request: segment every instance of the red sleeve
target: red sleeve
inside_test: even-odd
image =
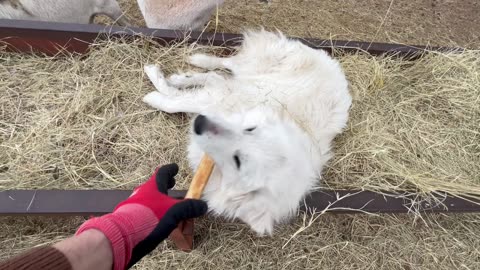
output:
[[[24,253],[18,255],[5,261],[0,262],[0,270],[34,270],[41,269],[64,270],[72,270],[72,266],[65,255],[53,247],[49,246],[43,247],[35,248]]]

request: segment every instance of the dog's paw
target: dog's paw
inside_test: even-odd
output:
[[[161,104],[164,97],[162,94],[156,91],[154,91],[149,93],[143,97],[142,101],[150,106],[160,110],[163,108],[159,108],[159,104]]]
[[[163,74],[160,69],[157,65],[147,65],[143,68],[147,76],[150,80],[158,92],[168,96],[177,94],[176,93],[176,89],[169,86]]]
[[[163,73],[158,65],[145,65],[144,67],[144,71],[147,76],[149,79],[153,84],[158,91],[164,91],[166,90],[162,88],[167,88],[168,86],[166,82],[166,80]]]
[[[270,222],[270,224],[260,223],[256,223],[258,224],[250,224],[251,227],[253,231],[255,231],[258,237],[267,237],[272,235],[273,231],[273,226]]]
[[[274,221],[272,217],[267,213],[260,211],[262,212],[248,213],[242,213],[242,216],[240,216],[240,219],[249,225],[252,230],[260,237],[267,236],[271,236],[273,232],[274,226]]]
[[[144,71],[151,80],[153,79],[151,78],[164,78],[163,74],[161,71],[160,67],[157,65],[152,64],[148,64],[144,66]]]

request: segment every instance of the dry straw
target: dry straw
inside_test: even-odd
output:
[[[180,179],[187,179],[190,174],[185,158],[189,121],[186,115],[168,115],[155,111],[141,102],[143,95],[154,88],[143,75],[142,66],[147,63],[158,63],[166,73],[189,69],[185,61],[187,56],[197,51],[214,51],[218,48],[177,44],[167,47],[161,47],[144,38],[131,43],[108,41],[95,45],[87,56],[67,56],[50,58],[6,53],[0,54],[1,98],[0,188],[130,188],[144,180],[156,165],[168,162],[180,162],[182,170]],[[325,171],[324,180],[329,188],[362,188],[372,190],[400,191],[415,190],[424,193],[441,190],[460,196],[480,197],[480,74],[480,51],[469,51],[459,54],[432,53],[414,62],[387,57],[379,58],[362,54],[337,56],[347,74],[354,99],[349,123],[345,133],[336,140],[335,157]],[[181,186],[187,186],[179,180]]]
[[[152,254],[141,261],[136,269],[154,270],[159,269],[297,269],[384,269],[388,270],[423,269],[449,270],[454,269],[480,269],[480,239],[478,235],[480,224],[478,215],[431,215],[425,217],[424,221],[415,221],[412,216],[395,215],[391,216],[345,215],[331,215],[327,214],[320,217],[288,243],[287,242],[296,231],[308,224],[310,216],[305,216],[305,224],[301,215],[296,222],[278,228],[274,237],[257,238],[245,225],[211,218],[197,220],[196,225],[196,249],[190,253],[185,253],[176,249],[169,240],[162,244]],[[17,218],[0,218],[0,260],[34,246],[51,243],[72,235],[83,219],[35,218]]]
[[[0,53],[0,188],[131,188],[146,179],[158,163],[175,161],[181,163],[180,186],[186,188],[190,173],[184,160],[188,118],[184,115],[166,115],[155,111],[141,103],[141,97],[152,88],[142,72],[142,64],[159,62],[167,73],[190,68],[184,63],[185,56],[197,50],[212,50],[208,48],[177,46],[167,49],[158,47],[146,39],[129,44],[110,42],[99,44],[88,57],[45,58]],[[471,51],[461,54],[435,54],[413,63],[390,58],[375,58],[364,55],[337,55],[351,82],[351,89],[355,99],[348,130],[336,140],[336,156],[324,173],[326,185],[333,187],[397,190],[414,189],[426,193],[440,188],[461,196],[471,192],[478,197],[480,184],[479,113],[480,51]],[[302,214],[291,224],[279,226],[274,237],[258,238],[243,224],[210,218],[198,220],[196,227],[196,250],[189,254],[178,251],[167,241],[150,256],[141,261],[137,269],[446,269],[480,269],[480,220],[478,215],[409,215],[336,215],[317,213],[306,215]],[[305,8],[301,4],[318,6],[311,1],[291,1],[280,10],[276,0],[272,6],[259,5],[254,1],[229,1],[218,17],[220,30],[236,31],[244,24],[278,27],[290,34],[324,36],[333,32],[360,39],[371,39],[365,33],[376,32],[376,28],[355,33],[338,24],[338,14],[333,17],[320,9]],[[17,218],[0,218],[0,260],[31,247],[54,242],[71,235],[82,222],[82,218]],[[134,0],[120,0],[126,11],[138,23],[144,23]],[[291,17],[303,16],[305,11],[310,23],[313,15],[321,25],[292,23]],[[386,35],[406,36],[400,29],[384,31]],[[436,42],[445,38],[444,31],[440,31]],[[367,18],[371,18],[371,10],[366,8]],[[375,24],[361,23],[368,28]]]
[[[141,102],[142,96],[153,88],[143,74],[142,64],[158,62],[167,73],[188,69],[184,58],[195,51],[215,51],[215,48],[179,44],[163,48],[144,38],[128,44],[121,41],[108,41],[97,44],[87,56],[67,56],[50,58],[6,53],[0,53],[0,148],[0,188],[131,188],[146,179],[157,164],[178,161],[181,165],[180,187],[186,187],[190,173],[185,160],[185,149],[189,123],[187,115],[167,115],[151,109]],[[323,174],[326,186],[334,188],[362,188],[374,190],[416,190],[425,193],[440,189],[459,195],[479,196],[479,127],[480,51],[469,51],[459,54],[432,54],[414,62],[387,57],[377,58],[362,54],[337,56],[348,76],[354,101],[347,131],[336,140],[335,157]],[[409,216],[331,215],[323,213],[301,215],[294,223],[278,227],[275,237],[258,238],[243,224],[210,218],[199,220],[197,228],[197,249],[188,255],[178,251],[167,242],[151,256],[141,262],[139,269],[236,269],[240,268],[297,269],[339,268],[344,269],[451,269],[455,268],[478,269],[480,260],[479,220],[477,215],[443,215]],[[66,219],[62,221],[42,218],[1,218],[0,259],[29,247],[58,240],[74,232],[83,219]]]

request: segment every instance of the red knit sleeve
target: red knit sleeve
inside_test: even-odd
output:
[[[43,247],[35,248],[24,253],[18,255],[5,261],[0,262],[0,270],[34,270],[41,269],[64,270],[72,270],[72,266],[65,255],[53,247],[49,246]]]

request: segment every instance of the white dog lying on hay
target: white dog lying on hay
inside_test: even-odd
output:
[[[195,120],[189,148],[189,159],[192,168],[196,168],[205,151],[214,159],[216,165],[203,196],[215,213],[231,218],[238,218],[251,226],[259,235],[271,234],[275,224],[288,218],[295,213],[302,198],[318,184],[322,169],[332,155],[331,150],[332,139],[346,126],[351,99],[346,78],[338,62],[323,51],[310,48],[298,41],[288,39],[281,34],[262,31],[245,33],[243,44],[236,55],[226,58],[197,54],[190,57],[190,64],[207,69],[227,69],[231,71],[230,75],[218,71],[210,71],[206,73],[176,74],[166,80],[157,66],[147,64],[145,71],[157,90],[146,95],[143,100],[151,106],[168,113],[185,112],[199,114]],[[196,90],[183,89],[192,86],[196,86]]]

